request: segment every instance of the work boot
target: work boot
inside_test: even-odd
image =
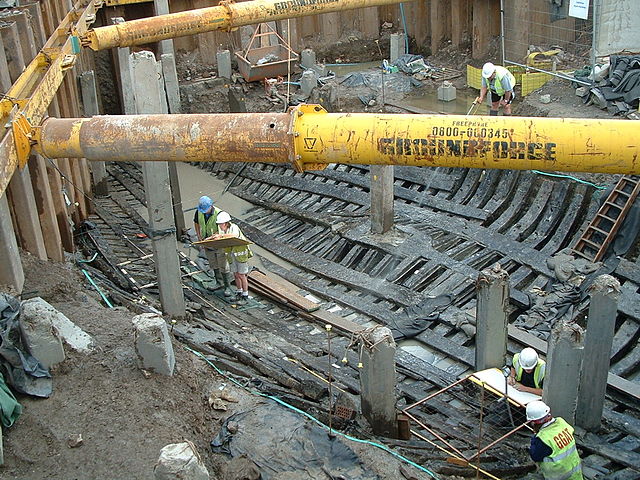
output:
[[[223,286],[223,277],[220,269],[216,268],[214,270],[213,268],[214,276],[214,277],[219,288]]]
[[[224,297],[232,297],[234,294],[230,281],[231,277],[230,274],[223,274],[222,277],[225,289],[223,293]]]

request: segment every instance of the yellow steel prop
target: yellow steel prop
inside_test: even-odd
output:
[[[400,0],[255,0],[236,3],[223,1],[217,6],[151,17],[98,28],[89,31],[81,36],[82,45],[96,50],[145,44],[162,40],[217,30],[229,30],[243,26],[283,19],[376,6],[400,3]]]
[[[640,169],[637,161],[640,153],[639,123],[627,120],[563,119],[511,117],[328,113],[318,105],[302,105],[284,113],[110,116],[75,119],[48,119],[35,133],[38,150],[47,157],[84,157],[91,160],[119,161],[138,160],[200,161],[291,162],[299,171],[323,168],[331,163],[463,167],[489,169],[513,169],[638,174]]]

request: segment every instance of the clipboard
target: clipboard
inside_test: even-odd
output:
[[[192,243],[195,245],[201,246],[209,248],[215,248],[215,249],[228,247],[239,246],[243,246],[253,244],[250,240],[242,239],[233,235],[225,235],[220,238],[207,240],[207,239],[199,241]]]

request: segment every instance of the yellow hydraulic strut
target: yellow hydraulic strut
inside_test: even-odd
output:
[[[217,30],[230,30],[243,26],[283,19],[300,17],[325,13],[400,3],[401,0],[255,0],[236,3],[229,1],[223,1],[217,6],[151,17],[98,28],[89,31],[81,36],[81,45],[97,50],[146,44],[163,40]]]
[[[117,161],[216,161],[292,163],[298,171],[320,169],[331,163],[461,167],[489,169],[507,169],[639,174],[640,145],[639,124],[631,120],[421,115],[353,113],[328,113],[319,105],[301,105],[283,113],[99,116],[91,118],[62,119],[50,118],[32,132],[31,137],[40,153],[51,158],[68,157],[84,157],[90,160]]]

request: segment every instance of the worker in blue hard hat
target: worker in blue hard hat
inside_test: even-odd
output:
[[[531,440],[529,451],[530,456],[537,465],[540,473],[547,480],[583,480],[581,462],[574,437],[574,428],[560,417],[553,417],[547,404],[538,399],[528,403],[526,407],[526,417],[535,433]]]
[[[475,103],[481,104],[489,91],[491,94],[491,104],[490,115],[497,116],[499,107],[503,106],[503,114],[507,116],[511,115],[511,103],[515,97],[514,88],[516,84],[515,78],[511,72],[504,67],[495,65],[490,62],[488,62],[483,65],[480,95],[476,98]]]
[[[217,218],[221,210],[214,206],[213,200],[207,196],[201,196],[194,216],[194,227],[198,240],[203,240],[211,237],[219,232]],[[220,288],[224,285],[224,297],[231,297],[233,294],[230,282],[230,272],[225,253],[222,249],[217,249],[208,247],[204,247],[205,254],[209,263],[209,267],[212,271],[217,283],[216,287]]]
[[[520,352],[514,355],[510,372],[508,383],[518,390],[542,396],[546,365],[545,361],[539,358],[538,354],[533,348],[527,347]]]

